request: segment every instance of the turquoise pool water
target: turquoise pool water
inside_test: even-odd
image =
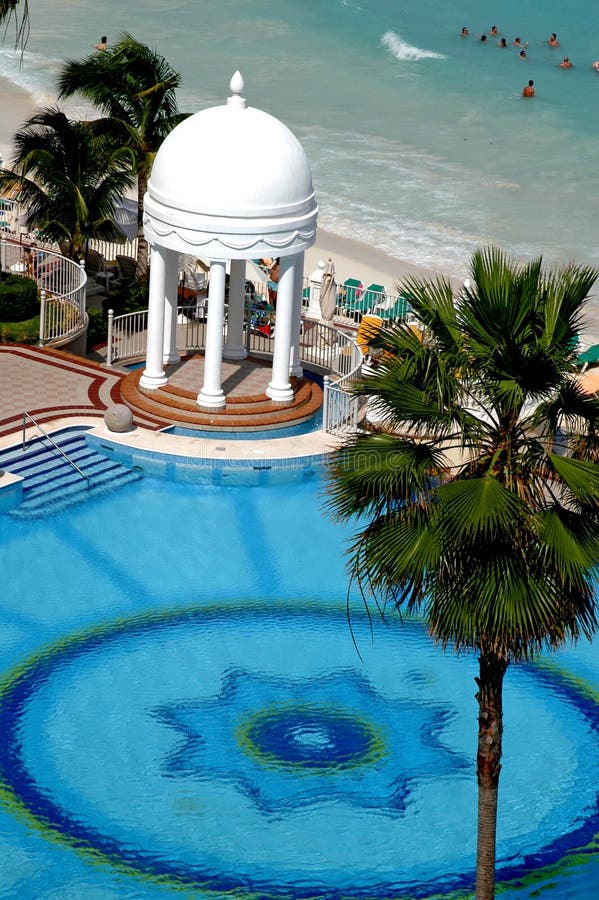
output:
[[[47,518],[29,521],[0,517],[4,590],[0,611],[0,660],[4,677],[0,703],[2,806],[0,810],[0,897],[104,898],[236,896],[306,898],[451,896],[471,882],[475,837],[475,660],[444,656],[431,645],[418,621],[370,626],[357,596],[348,597],[358,656],[347,624],[343,549],[351,531],[334,524],[322,513],[322,483],[316,479],[243,488],[188,484],[147,477],[112,494]],[[591,845],[599,829],[596,773],[599,767],[597,642],[507,673],[505,747],[498,841],[500,878],[518,880],[505,897],[589,898],[597,894],[599,865]]]
[[[303,422],[288,426],[256,431],[222,431],[193,429],[182,426],[170,426],[162,430],[167,433],[182,436],[216,440],[255,440],[274,439],[284,437],[294,437],[320,430],[322,426],[322,409],[319,412]]]

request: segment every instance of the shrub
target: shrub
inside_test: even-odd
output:
[[[9,322],[19,322],[30,319],[39,312],[39,303],[37,285],[35,281],[27,277],[4,272],[0,272],[0,321]]]
[[[39,340],[39,335],[40,319],[38,314],[32,318],[18,322],[0,322],[0,342],[5,343],[14,343],[37,344]]]

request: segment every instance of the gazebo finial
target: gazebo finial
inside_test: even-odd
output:
[[[227,100],[227,105],[231,107],[241,108],[245,109],[247,104],[245,98],[241,96],[241,94],[244,88],[244,80],[238,69],[232,76],[229,86],[232,94]]]

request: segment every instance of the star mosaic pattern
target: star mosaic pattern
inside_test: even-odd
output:
[[[444,745],[442,735],[455,713],[439,705],[387,699],[379,694],[360,673],[350,670],[317,679],[287,680],[260,676],[256,672],[238,671],[228,674],[220,694],[206,701],[171,703],[153,711],[155,716],[182,736],[177,746],[164,762],[164,774],[170,777],[231,782],[265,813],[277,814],[286,809],[296,809],[324,803],[346,803],[355,808],[376,809],[397,816],[405,811],[414,783],[471,768],[471,761]]]

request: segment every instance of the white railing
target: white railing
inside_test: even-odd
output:
[[[323,413],[323,429],[330,433],[354,433],[359,428],[360,414],[360,398],[354,395],[347,389],[348,385],[340,381],[335,383],[330,381],[329,377],[325,375],[324,382]]]
[[[39,344],[55,343],[69,338],[85,327],[87,320],[85,304],[87,277],[83,266],[53,250],[25,244],[2,235],[0,242],[0,268],[4,271],[33,278],[36,282],[40,291],[40,321]],[[29,247],[31,251],[31,256],[25,252]]]
[[[326,323],[304,320],[298,348],[300,361],[324,372],[323,428],[330,432],[357,430],[361,403],[351,392],[351,384],[359,377],[363,356],[353,337]],[[144,310],[115,317],[111,309],[108,314],[108,330],[106,360],[107,365],[142,359],[146,356],[148,311]],[[198,306],[177,308],[177,351],[187,353],[205,349],[206,321],[198,318]],[[274,330],[269,334],[259,330],[249,316],[244,326],[245,345],[248,352],[272,356],[273,348]],[[223,338],[227,338],[225,323]]]
[[[358,325],[363,315],[368,314],[376,314],[386,321],[404,321],[409,319],[411,311],[409,300],[406,296],[392,292],[368,290],[365,286],[348,286],[341,284],[336,284],[336,303],[333,317],[333,321]],[[320,316],[320,283],[305,276],[303,281],[302,302],[302,307],[305,313],[316,317]]]
[[[109,310],[106,361],[107,365],[145,358],[147,343],[147,326],[148,310],[143,310],[114,317],[113,310]],[[196,319],[198,309],[194,305],[177,308],[177,350],[184,353],[202,350],[205,346],[205,321]]]

